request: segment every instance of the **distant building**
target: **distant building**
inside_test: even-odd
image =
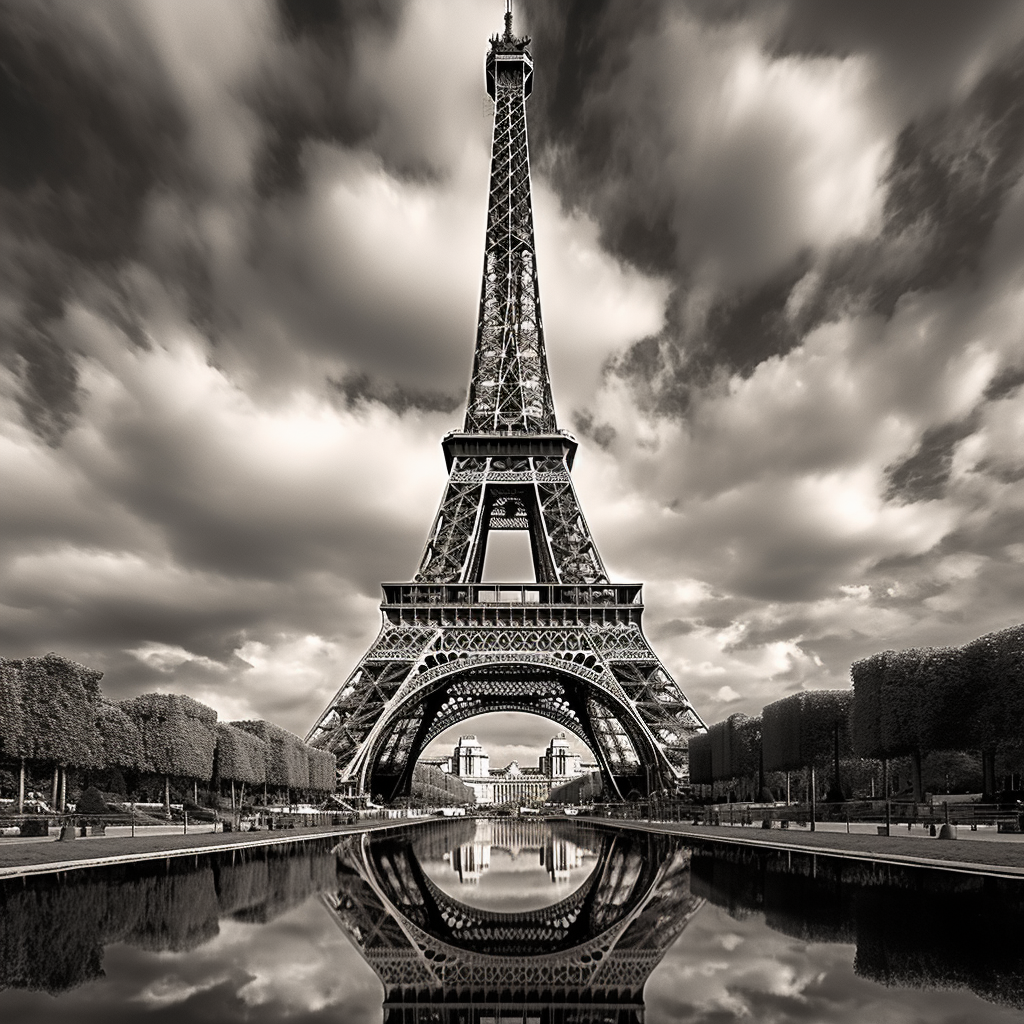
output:
[[[553,786],[562,784],[596,769],[597,765],[583,764],[579,755],[572,752],[564,732],[551,740],[545,752],[539,759],[537,768],[522,768],[516,759],[500,770],[490,768],[489,756],[474,735],[460,736],[450,759],[431,759],[431,763],[458,776],[463,783],[474,791],[477,803],[483,805],[546,800]]]
[[[539,770],[552,780],[562,781],[577,777],[583,773],[580,755],[571,752],[568,742],[564,733],[560,733],[551,740],[545,753],[539,760]]]

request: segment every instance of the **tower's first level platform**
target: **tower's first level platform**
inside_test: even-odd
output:
[[[611,584],[577,585],[528,583],[437,584],[417,583],[387,583],[382,585],[384,597],[381,607],[386,621],[394,625],[419,626],[613,626],[642,625],[642,584]]]

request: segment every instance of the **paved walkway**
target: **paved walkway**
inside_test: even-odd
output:
[[[906,826],[893,825],[890,836],[878,835],[876,826],[870,826],[871,830],[846,832],[845,823],[821,823],[815,832],[802,828],[764,830],[757,826],[696,826],[683,823],[580,817],[575,820],[586,820],[593,823],[668,833],[706,841],[843,857],[854,859],[1024,879],[1024,835],[973,832],[962,826],[956,841],[935,839],[918,825],[907,833]]]
[[[404,819],[364,820],[351,825],[224,833],[212,833],[209,826],[202,832],[190,825],[188,835],[183,834],[181,826],[155,826],[137,829],[134,839],[130,834],[130,826],[119,836],[112,827],[105,836],[78,838],[67,843],[51,838],[0,838],[0,880],[12,877],[77,870],[102,866],[239,849],[251,846],[276,845],[410,825],[439,819],[429,817]]]

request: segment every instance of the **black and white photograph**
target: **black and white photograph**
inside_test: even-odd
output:
[[[7,1024],[272,1024],[1012,1024],[1024,1013],[1024,6],[1012,0],[0,0],[0,1018]]]

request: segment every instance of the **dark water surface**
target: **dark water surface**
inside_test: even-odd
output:
[[[938,1024],[993,1024],[1024,1019],[1024,883],[681,841],[673,837],[594,828],[582,822],[482,820],[432,822],[381,833],[185,858],[0,883],[0,1022],[39,1022],[212,1021],[381,1022],[412,1024],[623,1024],[630,1022],[927,1022]]]

